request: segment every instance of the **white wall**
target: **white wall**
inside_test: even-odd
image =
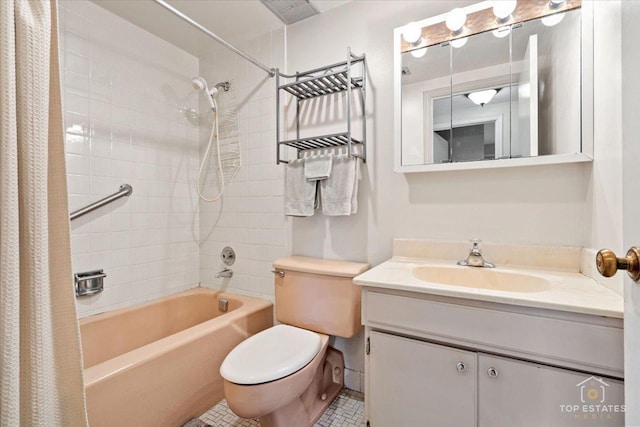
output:
[[[594,6],[595,29],[594,52],[594,79],[596,83],[594,87],[595,106],[594,111],[594,161],[588,177],[588,190],[585,209],[587,214],[584,243],[584,247],[591,248],[590,254],[593,261],[597,249],[608,248],[624,254],[627,248],[623,247],[622,222],[623,179],[622,174],[622,94],[621,77],[622,45],[620,27],[621,18],[620,1],[595,1]],[[622,294],[623,275],[619,274],[608,279],[596,275],[599,281],[616,292]]]
[[[393,28],[413,20],[445,12],[456,6],[451,2],[384,2],[356,1],[292,26],[288,30],[288,71],[302,70],[337,61],[344,57],[344,47],[349,46],[357,53],[366,52],[369,74],[368,136],[368,159],[360,185],[360,211],[356,216],[330,218],[319,215],[310,218],[293,220],[293,252],[297,254],[367,261],[376,264],[391,256],[392,237],[421,237],[462,240],[477,237],[497,242],[580,246],[583,242],[588,165],[569,165],[492,170],[412,174],[393,174]]]
[[[273,300],[274,286],[271,262],[281,257],[289,255],[289,227],[284,214],[284,165],[276,166],[275,137],[275,95],[274,80],[263,71],[225,48],[213,45],[210,56],[200,59],[200,73],[212,86],[219,81],[230,81],[238,102],[239,131],[242,154],[242,169],[226,188],[223,199],[215,203],[200,202],[200,281],[203,285],[227,291],[261,297]],[[238,43],[238,47],[269,66],[281,68],[284,61],[284,30],[278,30],[257,38]],[[232,267],[235,275],[230,279],[216,279],[214,275],[225,267],[220,259],[221,249],[229,245],[236,251],[237,261]],[[202,154],[210,133],[210,114],[201,96],[200,145]],[[218,187],[207,183],[203,188],[205,195],[210,196],[218,193]],[[227,95],[220,93],[221,98]],[[215,158],[207,160],[215,162]]]
[[[198,59],[95,5],[85,0],[64,0],[60,2],[61,56],[63,63],[63,106],[65,113],[67,172],[70,210],[74,210],[116,191],[122,183],[133,185],[133,195],[71,222],[72,263],[74,273],[103,268],[107,274],[104,293],[77,299],[78,315],[82,316],[151,299],[198,285],[198,204],[193,185],[198,158],[198,121],[181,111],[180,107],[197,108],[198,99],[190,84],[190,78],[198,73]]]

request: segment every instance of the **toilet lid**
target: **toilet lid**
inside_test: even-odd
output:
[[[293,373],[307,365],[317,354],[321,347],[321,337],[316,333],[299,328],[286,325],[277,325],[250,337],[234,348],[227,356],[221,365],[220,372],[225,380],[238,384],[257,384],[277,380]]]

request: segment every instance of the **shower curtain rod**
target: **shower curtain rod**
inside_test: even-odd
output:
[[[153,0],[158,4],[196,28],[227,48],[247,60],[268,73],[270,77],[275,76],[275,69],[268,67],[244,52],[229,43],[189,17],[163,0]]]

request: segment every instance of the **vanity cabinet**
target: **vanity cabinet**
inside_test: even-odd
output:
[[[575,425],[624,426],[624,401],[622,376],[621,337],[622,320],[548,310],[463,300],[409,292],[374,289],[363,287],[363,320],[366,338],[365,381],[366,419],[371,427],[403,426],[510,427],[568,426]]]
[[[422,425],[445,426],[468,426],[475,425],[476,415],[476,391],[477,359],[476,353],[378,332],[370,332],[370,346],[375,349],[369,360],[371,386],[368,395],[371,407],[370,425],[375,426],[415,426]],[[453,401],[455,404],[455,411],[451,411]]]
[[[624,389],[623,382],[611,378],[590,376],[589,374],[519,360],[484,354],[480,354],[478,360],[478,427],[554,426],[580,425],[587,422],[600,426],[624,426],[624,418],[620,407],[607,407],[607,412],[596,412],[596,405],[620,405],[624,400]],[[584,411],[583,405],[593,406]]]

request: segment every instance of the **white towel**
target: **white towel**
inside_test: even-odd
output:
[[[305,158],[304,169],[306,179],[311,181],[324,180],[329,178],[331,172],[333,153],[322,155],[317,155]]]
[[[358,169],[359,163],[358,159],[347,154],[334,156],[331,176],[327,179],[320,182],[320,190],[323,214],[330,216],[349,215],[357,212]]]
[[[317,181],[309,181],[305,179],[304,168],[304,159],[289,160],[286,168],[285,185],[285,215],[307,217],[313,215],[316,203],[316,195]]]

